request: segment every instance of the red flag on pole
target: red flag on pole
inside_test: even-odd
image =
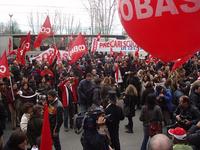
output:
[[[179,68],[190,59],[193,55],[189,55],[189,56],[184,57],[180,59],[176,60],[172,68],[172,72],[173,72],[177,69]]]
[[[112,47],[110,47],[110,56],[113,56],[114,54]]]
[[[97,41],[100,41],[101,37],[101,33],[98,33],[97,38],[96,36]]]
[[[47,59],[48,59],[49,64],[51,65],[56,57],[58,58],[56,59],[60,59],[60,53],[56,46],[53,46],[54,50],[52,54],[49,55]]]
[[[44,107],[44,116],[42,129],[41,138],[40,150],[52,150],[52,139],[50,127],[49,118],[48,108],[47,103]]]
[[[98,41],[100,41],[101,35],[102,34],[98,33],[97,37],[93,39],[92,44],[91,52],[94,54],[95,53],[97,49]]]
[[[71,59],[69,63],[69,64],[73,64],[74,63],[79,59],[85,54],[89,51],[88,50],[85,43],[85,39],[83,35],[81,34],[80,33],[73,43],[71,48],[69,52],[69,55]]]
[[[6,52],[5,50],[0,60],[0,78],[9,77],[10,76],[9,65],[8,67],[8,62],[6,54]]]
[[[137,48],[135,52],[135,57],[138,58],[139,58],[139,46],[137,46]]]
[[[46,39],[47,38],[52,35],[53,35],[53,34],[50,21],[49,16],[47,16],[45,21],[36,39],[34,43],[34,48],[36,48],[40,47],[42,40]]]
[[[30,32],[29,32],[19,48],[18,47],[16,60],[23,65],[25,65],[25,58],[26,52],[30,50]]]

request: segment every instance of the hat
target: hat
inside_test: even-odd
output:
[[[177,139],[180,140],[184,140],[184,139],[186,136],[186,132],[183,128],[179,127],[174,128],[176,129],[170,129],[169,128],[168,133],[173,136]]]

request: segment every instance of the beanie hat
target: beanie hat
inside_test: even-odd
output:
[[[177,139],[180,140],[184,140],[184,139],[186,136],[186,132],[183,128],[179,127],[174,128],[176,129],[170,129],[169,128],[168,133],[173,136]]]

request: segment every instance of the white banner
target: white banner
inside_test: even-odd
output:
[[[49,48],[49,49],[39,54],[38,56],[30,58],[32,62],[32,60],[42,61],[42,60],[46,61],[49,55],[50,56],[52,53],[53,55],[54,49],[53,48]],[[68,51],[60,50],[59,50],[61,58],[61,60],[68,60],[69,58]]]
[[[122,52],[131,53],[129,52],[134,53],[137,49],[138,51],[138,47],[137,44],[130,39],[124,40],[112,39],[114,40],[106,41],[108,42],[97,41],[93,40],[93,42],[97,42],[97,44],[95,43],[91,44],[96,46],[91,49],[93,49],[94,48],[96,51],[101,52],[110,52],[110,49],[111,47],[113,52],[118,52],[118,53],[122,51]],[[149,55],[148,54],[147,52],[140,48],[139,49],[139,58],[141,59],[145,59],[145,56]]]
[[[129,52],[134,51],[138,49],[138,45],[137,47],[136,43],[129,39],[125,40],[124,40],[112,39],[114,40],[106,41],[107,42],[98,41],[97,47],[97,51],[105,52],[109,52],[111,47],[113,51],[116,52],[124,51]]]

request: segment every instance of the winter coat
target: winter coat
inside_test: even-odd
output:
[[[125,116],[130,117],[136,116],[135,115],[135,106],[138,100],[138,97],[137,96],[129,95],[125,95],[124,100],[123,98],[124,102],[124,110],[130,110],[128,112],[124,112]]]
[[[144,126],[148,126],[149,124],[149,122],[154,121],[158,121],[162,122],[163,118],[162,112],[160,106],[156,105],[155,105],[153,109],[150,109],[146,106],[148,105],[144,105],[142,108],[141,113],[139,118],[141,122],[142,121]]]

